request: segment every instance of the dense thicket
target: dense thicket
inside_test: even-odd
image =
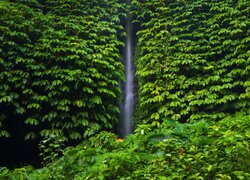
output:
[[[125,5],[117,0],[57,0],[11,0],[13,1],[0,1],[0,136],[9,136],[10,122],[20,127],[26,134],[26,140],[39,135],[45,138],[39,145],[44,156],[45,167],[38,169],[28,166],[11,170],[4,167],[0,168],[0,179],[135,179],[203,179],[207,180],[214,179],[250,179],[250,118],[249,114],[250,104],[250,8],[248,0],[132,0],[132,13],[135,21],[141,29],[137,32],[138,44],[136,48],[136,63],[139,82],[139,100],[137,114],[140,123],[133,134],[124,139],[117,139],[117,135],[104,131],[86,140],[76,147],[68,147],[63,151],[61,144],[64,139],[60,139],[57,135],[72,139],[79,139],[90,136],[99,131],[112,128],[116,122],[119,111],[117,101],[121,93],[118,87],[118,81],[124,77],[118,48],[123,44],[120,40],[124,32],[120,20],[125,11]],[[57,158],[62,152],[64,157]],[[190,120],[190,123],[178,123]]]
[[[93,180],[108,179],[134,179],[143,180],[147,179],[158,180],[194,179],[205,180],[217,179],[222,180],[250,179],[250,173],[249,169],[250,163],[249,143],[250,139],[250,116],[239,116],[224,119],[217,123],[213,122],[199,121],[200,122],[181,124],[174,120],[166,120],[162,123],[158,125],[145,124],[138,127],[135,134],[131,135],[121,143],[114,134],[103,132],[80,145],[75,148],[69,147],[64,151],[64,157],[42,169],[35,170],[31,167],[26,167],[17,169],[10,171],[6,168],[0,168],[0,178],[7,179],[68,179],[85,180],[89,179]]]
[[[0,137],[10,135],[8,122],[11,118],[13,123],[22,122],[21,129],[26,131],[26,140],[38,136],[46,137],[52,134],[58,134],[68,139],[81,139],[101,130],[113,128],[117,121],[119,111],[118,102],[121,93],[118,87],[118,81],[123,78],[123,69],[119,49],[123,44],[120,39],[124,32],[120,20],[125,14],[125,4],[117,0],[105,0],[91,1],[83,0],[75,1],[71,0],[43,1],[31,0],[27,1],[0,1]]]
[[[250,17],[250,8],[248,0],[230,0],[226,1],[212,0],[193,0],[183,1],[171,0],[167,1],[159,0],[151,0],[145,1],[137,0],[133,0],[132,5],[135,22],[140,23],[141,29],[137,34],[138,36],[137,59],[136,63],[139,82],[139,92],[138,115],[139,119],[149,121],[160,120],[165,117],[169,117],[181,121],[190,121],[202,119],[218,120],[229,114],[233,114],[237,112],[249,113],[250,105]]]

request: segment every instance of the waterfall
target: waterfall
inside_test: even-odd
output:
[[[126,77],[125,81],[122,85],[123,97],[123,101],[121,105],[121,112],[119,132],[121,137],[124,137],[129,134],[132,133],[133,127],[133,123],[132,121],[134,113],[135,105],[135,92],[134,94],[135,87],[135,83],[134,79],[135,75],[135,69],[133,61],[133,51],[132,53],[133,45],[133,36],[132,21],[130,16],[129,14],[126,20],[126,29],[127,35],[123,56],[123,60],[125,68],[125,73]]]

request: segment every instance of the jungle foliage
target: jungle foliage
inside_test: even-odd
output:
[[[117,82],[124,77],[119,49],[123,44],[122,39],[124,31],[120,21],[125,15],[125,4],[117,0],[95,0],[91,1],[85,0],[74,1],[70,0],[48,0],[44,1],[30,0],[17,0],[13,1],[0,1],[0,137],[12,136],[6,127],[10,118],[23,123],[23,128],[26,132],[25,140],[37,137],[48,138],[54,135],[73,140],[82,139],[102,130],[112,130],[117,123],[119,111],[118,105],[121,93]]]
[[[129,7],[125,2],[116,0],[2,0],[0,4],[0,138],[11,136],[7,125],[11,118],[16,122],[22,122],[22,129],[26,134],[25,139],[42,138],[39,145],[43,159],[44,167],[39,169],[28,166],[11,170],[0,166],[0,179],[47,179],[155,179],[159,180],[184,179],[217,180],[250,179],[250,57],[250,7],[249,0],[132,0]],[[136,59],[137,75],[139,83],[139,98],[136,116],[138,125],[134,133],[123,140],[108,131],[113,131],[119,114],[118,104],[121,93],[117,82],[124,78],[119,49],[123,46],[122,40],[125,34],[121,21],[130,6],[136,27],[140,27],[137,33]],[[76,147],[65,147],[65,140],[72,140],[86,139]]]
[[[229,0],[225,1],[213,0],[146,0],[132,0],[132,12],[135,18],[134,22],[139,24],[141,28],[137,33],[138,39],[136,58],[137,73],[139,81],[139,100],[137,114],[139,122],[143,120],[150,122],[168,117],[181,121],[193,121],[201,119],[218,120],[237,112],[249,113],[250,105],[250,6],[249,0]]]
[[[208,180],[215,179],[219,180],[244,179],[250,179],[250,174],[249,170],[250,162],[250,123],[250,116],[245,116],[239,115],[236,117],[229,117],[224,119],[219,122],[205,121],[197,121],[193,123],[189,123],[181,124],[174,120],[166,119],[161,124],[157,121],[150,124],[141,125],[137,128],[135,133],[129,136],[123,141],[117,139],[116,135],[108,132],[103,132],[79,145],[75,148],[69,147],[64,150],[64,156],[58,160],[41,169],[34,169],[30,166],[16,169],[11,171],[6,168],[0,168],[0,178],[15,180],[16,179],[47,179],[68,179],[85,180],[89,179],[93,180],[110,179],[139,179],[143,180],[148,179],[156,180],[187,179]]]

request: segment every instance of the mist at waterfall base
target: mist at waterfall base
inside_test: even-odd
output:
[[[135,101],[136,96],[135,89],[135,68],[133,60],[133,30],[132,21],[130,16],[128,16],[126,20],[125,29],[126,27],[127,36],[124,49],[123,50],[123,61],[125,69],[125,73],[126,77],[125,82],[121,82],[121,87],[123,95],[123,100],[120,106],[121,112],[120,116],[120,120],[118,128],[118,132],[120,137],[124,137],[132,133],[133,129],[133,118],[135,109],[135,105],[136,99]]]

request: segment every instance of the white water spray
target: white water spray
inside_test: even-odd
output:
[[[120,135],[122,137],[124,137],[129,134],[132,133],[133,127],[133,121],[132,123],[134,113],[135,105],[135,95],[134,91],[135,87],[134,86],[135,82],[134,81],[135,73],[135,69],[133,61],[133,54],[132,50],[133,46],[133,38],[132,31],[133,33],[132,25],[132,21],[130,16],[128,16],[126,20],[126,27],[127,37],[125,45],[124,54],[124,61],[126,78],[125,82],[123,85],[123,93],[124,97],[123,102],[121,106]]]

